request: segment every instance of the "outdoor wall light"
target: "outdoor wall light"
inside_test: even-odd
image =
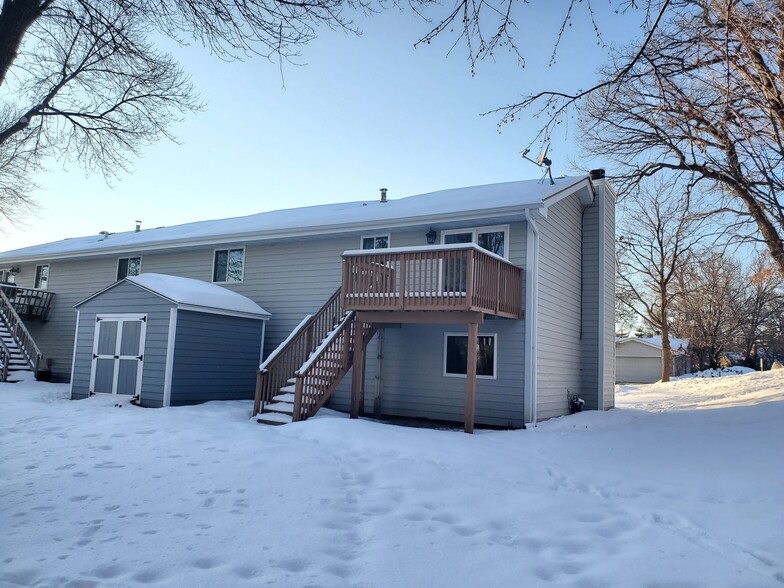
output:
[[[20,268],[16,266],[9,268],[9,275],[11,276],[15,276],[19,273],[20,269]]]
[[[433,228],[429,228],[431,229],[426,233],[426,237],[427,243],[431,245],[435,244],[437,235],[437,233]]]

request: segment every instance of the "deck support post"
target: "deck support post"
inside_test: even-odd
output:
[[[476,385],[476,367],[477,355],[478,333],[478,322],[468,323],[467,352],[466,391],[464,433],[473,433],[474,427],[475,393]]]
[[[365,347],[364,334],[364,323],[357,319],[355,327],[355,333],[353,359],[352,374],[352,384],[350,414],[350,418],[354,419],[358,418],[363,394],[363,383]]]
[[[376,368],[375,373],[375,384],[373,408],[373,414],[374,418],[379,418],[381,415],[381,406],[383,386],[383,365],[384,347],[385,329],[381,328],[378,333],[377,342]]]

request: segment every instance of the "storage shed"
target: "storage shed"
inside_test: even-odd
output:
[[[135,397],[140,405],[147,407],[194,404],[212,400],[253,399],[256,374],[261,359],[265,324],[271,315],[250,299],[220,286],[193,279],[149,273],[122,279],[73,306],[77,313],[70,397],[77,400],[95,394],[113,394],[128,399]]]

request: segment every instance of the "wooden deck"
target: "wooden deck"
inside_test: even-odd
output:
[[[365,251],[350,251],[343,254],[342,296],[345,310],[367,311],[446,312],[473,312],[518,319],[523,316],[522,296],[523,270],[504,259],[473,244],[450,245]]]

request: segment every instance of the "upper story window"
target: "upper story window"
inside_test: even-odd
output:
[[[34,288],[39,289],[47,289],[48,285],[49,269],[48,263],[43,265],[37,265],[36,268],[34,284]]]
[[[444,374],[448,376],[465,376],[467,372],[468,338],[466,334],[446,333],[444,349]],[[477,378],[487,378],[494,379],[496,375],[496,344],[497,334],[479,334],[477,340],[476,372]]]
[[[508,258],[508,245],[509,225],[502,226],[482,227],[470,229],[463,229],[442,231],[442,244],[470,243],[474,243],[485,249],[502,257]]]
[[[389,234],[385,235],[379,235],[363,236],[361,242],[362,248],[363,250],[378,249],[385,249],[389,247]]]
[[[214,254],[213,273],[212,281],[217,283],[236,282],[242,282],[244,269],[244,248],[237,248],[235,249],[227,249],[215,250]]]
[[[141,257],[132,257],[128,258],[118,258],[117,275],[117,282],[128,276],[138,276],[141,272]]]

